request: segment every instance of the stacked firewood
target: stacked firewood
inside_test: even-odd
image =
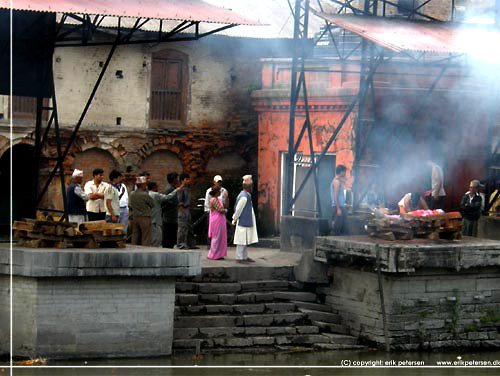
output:
[[[124,225],[122,224],[107,223],[103,221],[84,222],[79,224],[66,222],[45,220],[24,219],[21,221],[14,221],[12,228],[14,231],[14,238],[19,241],[19,245],[28,247],[39,248],[66,248],[70,247],[79,248],[103,248],[107,247],[120,248],[125,248],[126,244],[126,236],[123,231]]]
[[[414,238],[423,238],[436,240],[441,239],[457,240],[461,238],[462,217],[457,211],[448,213],[425,215],[416,215],[411,213],[398,215],[387,215],[374,217],[368,221],[366,228],[370,236],[380,238],[386,240],[410,240]]]

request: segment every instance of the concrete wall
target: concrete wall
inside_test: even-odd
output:
[[[471,269],[459,272],[440,269],[426,269],[409,274],[382,274],[382,280],[391,348],[402,350],[410,350],[449,347],[500,347],[500,336],[498,331],[500,327],[500,270],[496,268]],[[333,282],[329,288],[323,290],[326,294],[326,302],[339,312],[343,318],[343,324],[347,326],[352,334],[369,341],[377,343],[381,346],[385,343],[382,314],[376,273],[353,268],[333,267]]]
[[[41,356],[54,358],[85,357],[155,356],[170,354],[173,330],[173,314],[175,295],[175,282],[173,278],[139,278],[135,277],[111,278],[30,278],[14,276],[13,285],[13,349],[16,356],[35,357]],[[5,298],[4,288],[10,283],[8,276],[2,276],[0,283],[3,301]],[[8,353],[8,341],[2,341],[1,353]],[[8,323],[8,319],[1,323]]]

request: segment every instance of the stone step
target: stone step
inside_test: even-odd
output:
[[[175,316],[186,315],[207,314],[230,313],[241,314],[264,313],[281,313],[294,312],[296,308],[295,304],[281,302],[279,303],[266,303],[234,304],[235,305],[228,304],[224,304],[204,305],[206,304],[192,305],[176,306],[174,312]]]
[[[322,321],[311,320],[311,324],[318,327],[322,333],[328,332],[331,333],[343,334],[350,335],[349,331],[344,325],[331,323],[322,322]]]
[[[270,303],[276,301],[290,300],[297,301],[302,300],[311,301],[315,300],[315,295],[307,292],[281,291],[261,291],[259,292],[225,293],[212,294],[202,293],[197,294],[189,293],[176,293],[176,305],[181,306],[187,305],[208,304],[230,304]]]
[[[194,294],[199,293],[208,294],[227,293],[250,292],[281,290],[287,290],[289,287],[289,281],[285,280],[261,280],[259,281],[226,282],[192,282],[182,281],[176,283],[176,293],[183,293]]]
[[[323,343],[317,343],[319,344],[314,344],[314,347],[321,350],[365,350],[369,348],[367,346],[359,345],[349,345],[343,344]]]
[[[322,335],[326,336],[330,339],[330,343],[338,344],[351,345],[356,345],[358,344],[358,340],[356,337],[348,335],[340,334],[326,333],[322,333]]]
[[[293,265],[287,266],[273,266],[251,265],[243,265],[245,266],[217,267],[203,267],[200,275],[195,277],[179,278],[177,282],[218,282],[222,281],[229,282],[234,282],[266,280],[293,280]]]
[[[320,334],[297,334],[293,335],[285,335],[269,336],[265,335],[242,337],[225,337],[205,339],[173,339],[173,348],[178,349],[196,349],[198,346],[202,349],[221,347],[232,348],[239,347],[293,345],[305,345],[330,344],[328,337]]]
[[[282,300],[297,301],[312,302],[316,302],[317,298],[316,294],[308,292],[286,291],[277,291],[279,292],[274,292],[274,298],[277,299]]]
[[[174,319],[174,328],[190,328],[213,327],[258,326],[275,326],[295,324],[296,325],[300,325],[304,323],[306,318],[304,313],[296,312],[292,313],[270,314],[246,315],[211,315],[189,316],[179,316]]]
[[[319,334],[319,329],[315,326],[299,326],[275,326],[265,327],[261,326],[243,327],[212,327],[190,328],[174,328],[174,339],[211,339],[224,337],[253,336],[269,336],[284,335],[307,334]]]
[[[290,301],[290,303],[294,303],[298,308],[302,308],[315,311],[332,312],[331,306],[323,304],[314,303],[308,302]]]
[[[341,316],[338,314],[326,312],[310,310],[302,308],[298,308],[298,311],[303,313],[306,314],[308,319],[312,321],[320,321],[328,323],[336,324],[340,324],[341,322]]]

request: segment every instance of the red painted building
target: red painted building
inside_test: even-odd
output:
[[[362,144],[367,144],[359,165],[361,190],[373,177],[377,180],[372,190],[384,196],[386,205],[392,207],[406,193],[420,187],[430,189],[430,172],[424,161],[432,158],[443,167],[447,194],[445,205],[449,211],[456,208],[471,179],[486,179],[490,174],[487,165],[498,131],[495,107],[491,100],[491,76],[474,69],[462,70],[451,67],[447,69],[431,94],[427,92],[442,68],[418,67],[403,60],[380,65],[374,77],[374,95],[367,98],[362,117]],[[291,60],[268,59],[262,61],[262,89],[253,92],[253,101],[258,114],[259,133],[258,138],[258,203],[261,232],[278,233],[282,202],[283,171],[288,144]],[[310,60],[307,66],[306,79],[310,117],[312,126],[312,143],[316,156],[321,152],[351,102],[358,92],[359,80],[359,62],[341,63],[335,60],[330,63]],[[350,116],[328,151],[327,155],[319,167],[320,204],[323,218],[330,218],[330,186],[336,164],[343,164],[349,169],[348,186],[353,182],[352,171],[354,156],[354,124],[359,113],[357,108]],[[309,183],[296,201],[294,215],[314,216],[318,208],[313,182],[310,178]],[[294,168],[294,192],[310,165],[309,139],[306,132],[298,150]],[[304,116],[303,100],[298,100],[296,134],[300,132]]]

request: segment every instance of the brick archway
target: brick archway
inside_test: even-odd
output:
[[[166,183],[166,175],[171,172],[181,173],[183,169],[181,161],[175,153],[167,150],[157,150],[152,153],[142,161],[138,173],[144,171],[148,171],[151,175],[152,180],[158,183],[160,193],[165,189]]]
[[[245,174],[249,173],[248,170],[248,164],[246,160],[239,154],[235,152],[227,152],[215,156],[210,159],[207,164],[206,169],[206,173],[210,175],[222,175],[225,180],[234,179],[238,179]]]
[[[118,164],[116,160],[112,155],[112,154],[105,150],[97,148],[91,148],[81,152],[76,153],[74,160],[73,167],[78,169],[83,170],[84,174],[83,183],[92,179],[92,171],[97,168],[100,168],[104,170],[105,181],[109,181],[108,176],[112,169],[117,168]]]

